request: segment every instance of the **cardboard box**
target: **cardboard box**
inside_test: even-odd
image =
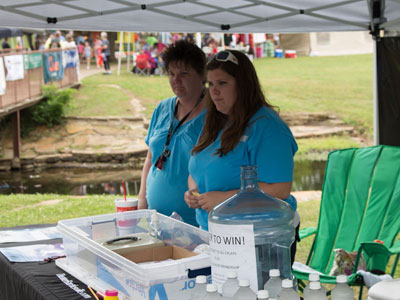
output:
[[[141,249],[137,250],[133,249],[129,252],[120,253],[121,255],[131,261],[136,263],[151,262],[159,262],[170,259],[175,260],[191,257],[197,255],[196,253],[192,252],[180,247],[176,246],[172,246],[168,245],[170,246],[165,246],[157,247],[146,249]]]

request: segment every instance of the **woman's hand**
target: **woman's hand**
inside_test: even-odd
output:
[[[206,210],[205,211],[209,212],[217,205],[221,203],[230,197],[234,195],[237,191],[238,190],[232,190],[230,191],[224,191],[226,192],[218,191],[213,191],[202,194],[201,194],[197,197],[198,203],[202,209]]]
[[[197,189],[193,189],[185,192],[184,197],[184,199],[189,208],[193,208],[193,209],[197,208],[201,208],[198,202],[198,199],[200,195]]]

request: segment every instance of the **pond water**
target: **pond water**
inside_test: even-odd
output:
[[[125,181],[126,185],[127,194],[132,195],[138,194],[140,186],[140,180],[141,170],[135,170],[118,169],[104,170],[65,169],[49,169],[39,172],[23,172],[19,171],[7,172],[0,172],[0,194],[23,193],[27,194],[44,193],[52,193],[68,195],[110,194],[123,195],[122,181]],[[293,186],[293,191],[312,190],[321,190],[323,181],[326,161],[296,161],[295,166]]]

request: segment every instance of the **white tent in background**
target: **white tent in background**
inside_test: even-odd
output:
[[[204,32],[261,33],[286,33],[342,31],[371,31],[372,35],[379,40],[380,30],[400,32],[400,0],[246,0],[104,0],[56,0],[52,1],[16,0],[2,0],[0,7],[0,26],[23,28],[62,29],[103,31]],[[392,108],[400,109],[400,90],[396,90],[397,96],[390,95],[395,102],[389,103],[385,109],[389,113],[383,118],[378,110],[378,106],[385,96],[381,95],[378,103],[377,80],[374,80],[374,134],[376,143],[381,143],[379,136],[387,131],[393,131],[394,126],[400,126],[400,114],[389,115]],[[400,134],[399,137],[383,142],[400,146]],[[375,79],[380,78],[382,71],[380,66],[375,66],[376,74]],[[374,61],[379,62],[379,57],[374,56]],[[387,117],[393,118],[387,123]]]

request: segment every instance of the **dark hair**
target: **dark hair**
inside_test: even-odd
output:
[[[183,62],[185,66],[189,66],[195,70],[198,74],[203,75],[205,74],[206,57],[203,51],[199,47],[192,43],[182,40],[180,40],[169,46],[163,51],[162,58],[165,63],[165,68],[168,72],[169,66],[172,62]]]
[[[224,129],[221,138],[221,148],[217,150],[215,154],[222,156],[233,150],[240,140],[244,133],[252,116],[263,106],[274,108],[266,99],[263,92],[253,64],[246,55],[238,51],[232,50],[228,50],[238,59],[238,64],[228,61],[225,62],[216,60],[214,56],[206,67],[206,71],[220,69],[235,78],[237,94],[237,99],[233,106],[229,115],[225,115],[217,110],[210,97],[206,99],[206,108],[207,108],[204,127],[203,131],[196,146],[193,148],[192,153],[196,153],[203,150],[215,141],[220,131]]]

